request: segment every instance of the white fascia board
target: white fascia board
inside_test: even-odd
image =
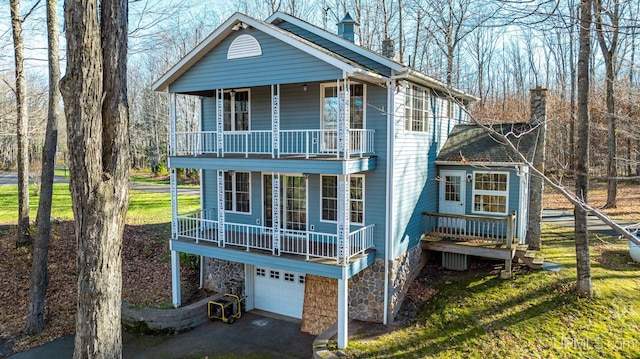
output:
[[[480,98],[455,88],[448,86],[444,83],[420,72],[406,68],[405,70],[397,73],[393,78],[398,80],[405,79],[409,81],[429,87],[448,94],[454,97],[466,100],[472,103],[480,100]]]
[[[240,13],[236,12],[217,28],[195,47],[181,59],[168,71],[161,77],[157,81],[152,84],[152,91],[162,91],[167,90],[169,85],[179,77],[233,31],[231,28],[237,21],[246,21],[248,17]]]
[[[386,57],[358,45],[326,30],[320,28],[305,21],[282,12],[276,12],[264,21],[272,24],[277,18],[293,24],[325,39],[348,49],[363,56],[379,63],[384,66],[388,67],[394,71],[401,71],[404,67],[403,65]]]
[[[370,77],[374,78],[378,75],[351,65],[329,54],[325,53],[294,38],[284,33],[284,30],[277,30],[263,23],[241,13],[235,13],[227,20],[184,57],[164,75],[151,86],[154,91],[161,91],[167,89],[169,85],[184,73],[225,38],[234,31],[230,28],[239,21],[240,21],[250,26],[313,56],[349,74],[354,74],[359,73],[366,74]]]
[[[471,161],[467,162],[453,161],[444,161],[438,160],[434,162],[436,165],[447,166],[468,166],[476,168],[497,167],[519,167],[524,165],[524,163],[518,162],[487,162]]]

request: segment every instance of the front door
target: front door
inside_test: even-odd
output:
[[[441,213],[457,215],[464,215],[466,210],[465,205],[466,192],[465,191],[465,182],[466,172],[462,170],[440,170],[440,177],[439,200],[439,212]],[[448,220],[440,223],[441,226],[452,227],[462,227],[464,224],[464,220],[460,219],[456,220]]]

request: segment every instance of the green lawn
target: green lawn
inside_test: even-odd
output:
[[[166,193],[154,193],[131,190],[130,195],[129,208],[126,221],[130,224],[143,224],[166,223],[171,221],[170,208],[170,195]],[[5,186],[0,186],[0,224],[17,224],[17,186]],[[52,219],[69,220],[73,218],[69,188],[67,183],[54,184],[52,211]],[[198,209],[200,205],[199,196],[179,195],[179,212],[186,212]],[[33,223],[36,216],[39,197],[34,195],[35,187],[31,186],[30,197],[30,218]]]
[[[593,286],[595,290],[594,299],[578,299],[573,292],[576,274],[573,229],[544,226],[542,253],[546,260],[561,264],[567,267],[558,272],[538,271],[519,271],[511,280],[503,280],[486,271],[455,281],[436,284],[437,293],[423,304],[413,325],[376,338],[351,340],[346,351],[349,357],[376,358],[582,358],[640,358],[640,265],[630,263],[627,243],[611,237],[592,238],[591,247]]]

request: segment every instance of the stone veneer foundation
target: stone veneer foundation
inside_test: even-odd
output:
[[[243,295],[244,291],[243,284],[245,275],[244,270],[244,264],[240,263],[217,259],[204,257],[204,267],[203,269],[205,274],[203,282],[203,287],[210,290],[221,293],[229,293],[237,295]]]
[[[349,279],[349,319],[381,323],[384,319],[384,259],[377,259],[372,265]],[[318,334],[329,328],[337,319],[337,279],[307,275],[305,286],[305,296],[302,321],[303,331],[312,334]],[[394,318],[398,312],[409,286],[419,273],[424,265],[425,261],[422,255],[422,249],[419,245],[394,260],[390,269],[391,282],[390,289],[391,300],[390,305],[390,318]],[[244,277],[244,264],[217,259],[205,258],[204,267],[205,272],[204,287],[222,293],[232,291],[228,287],[242,282]]]

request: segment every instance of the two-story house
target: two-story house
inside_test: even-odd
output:
[[[425,229],[423,212],[438,212],[441,181],[435,160],[455,125],[467,122],[466,106],[477,98],[446,85],[393,59],[359,46],[354,40],[356,23],[348,15],[339,25],[338,36],[285,13],[276,13],[264,22],[236,12],[156,82],[153,90],[167,92],[170,99],[170,159],[172,198],[172,223],[173,305],[180,306],[179,252],[203,256],[205,286],[222,292],[230,279],[241,281],[248,307],[302,319],[302,331],[319,332],[338,322],[338,347],[346,346],[348,319],[358,319],[386,323],[397,313],[408,286],[421,267],[421,242]],[[201,169],[201,210],[182,214],[176,191],[176,172],[178,168]],[[176,116],[176,98],[178,94],[198,97],[200,106],[198,130],[178,131],[181,119]],[[447,177],[458,176],[456,184],[467,183],[467,174],[449,170]],[[501,203],[499,216],[519,205]],[[489,192],[492,181],[505,181],[503,177],[486,176]],[[473,204],[468,203],[468,213],[473,213]],[[499,201],[488,194],[483,199]]]

